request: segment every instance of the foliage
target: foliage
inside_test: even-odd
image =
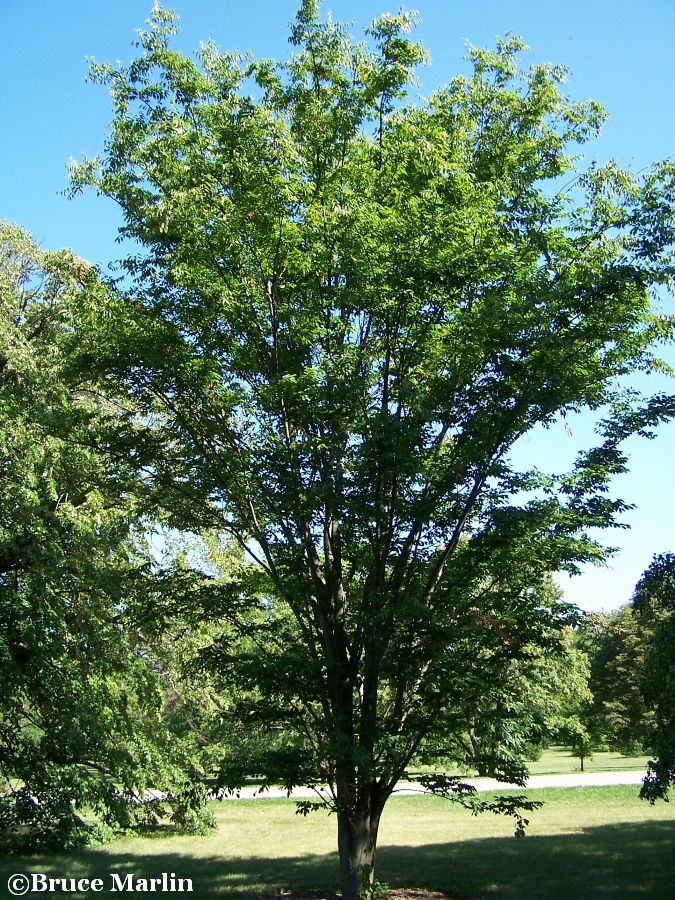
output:
[[[559,649],[555,652],[539,651],[529,665],[520,667],[518,674],[520,689],[532,719],[531,741],[534,745],[554,742],[566,744],[580,759],[582,771],[585,759],[591,756],[593,738],[589,728],[589,718],[592,696],[589,685],[590,667],[589,658],[579,640],[580,628],[567,627],[563,633]]]
[[[315,0],[303,0],[291,32],[294,53],[287,63],[256,62],[206,44],[195,62],[170,49],[175,17],[157,7],[132,64],[94,65],[93,77],[110,88],[115,114],[103,155],[73,168],[73,192],[89,185],[120,204],[135,251],[125,261],[121,295],[83,297],[77,324],[81,368],[100,372],[129,412],[107,436],[106,451],[145,457],[146,485],[174,528],[222,532],[244,549],[251,563],[217,591],[221,616],[237,633],[220,635],[204,653],[221,680],[240,686],[230,713],[270,736],[263,775],[288,785],[310,783],[337,814],[344,897],[358,896],[363,865],[372,874],[379,818],[388,796],[424,740],[466,730],[466,714],[511,663],[558,645],[570,612],[559,601],[541,602],[539,588],[547,573],[602,559],[606,552],[587,529],[612,526],[626,505],[607,496],[608,481],[627,465],[619,443],[673,414],[672,398],[659,396],[645,402],[620,386],[622,375],[661,366],[651,347],[671,336],[672,322],[654,312],[652,292],[672,278],[673,167],[664,163],[635,178],[612,163],[577,176],[573,149],[596,135],[604,117],[598,104],[567,101],[560,66],[518,67],[523,44],[511,37],[491,51],[471,49],[472,77],[455,79],[427,100],[412,102],[407,94],[425,52],[407,36],[415,18],[405,13],[377,18],[360,44],[339,24],[321,20]],[[582,408],[605,415],[598,446],[581,454],[572,472],[559,476],[515,470],[508,453],[522,435]]]
[[[675,557],[667,553],[656,556],[637,584],[631,603],[608,616],[596,617],[594,627],[586,630],[585,645],[591,660],[591,675],[589,686],[594,697],[588,715],[589,727],[596,742],[603,743],[628,755],[648,749],[656,755],[650,764],[640,795],[653,802],[660,797],[667,797],[673,778],[673,739],[675,699],[673,680],[675,633],[673,626]]]
[[[640,753],[651,744],[654,722],[653,712],[645,702],[642,691],[642,681],[646,668],[647,635],[632,606],[626,606],[596,622],[594,628],[595,634],[589,642],[591,657],[590,688],[593,695],[593,702],[589,711],[589,726],[597,742],[618,750],[626,755]]]
[[[4,843],[68,847],[108,837],[114,828],[126,827],[149,812],[136,800],[150,784],[176,791],[182,776],[160,745],[167,736],[162,719],[163,699],[159,679],[129,622],[127,608],[152,589],[148,556],[143,554],[135,533],[141,517],[133,470],[118,458],[114,462],[95,448],[98,428],[115,420],[114,406],[95,391],[96,386],[68,372],[69,345],[74,339],[74,297],[105,291],[93,269],[68,251],[45,253],[18,227],[0,222],[0,463],[0,765],[5,783],[0,800],[0,837]]]
[[[527,770],[524,761],[536,758],[544,745],[554,742],[577,746],[587,733],[586,721],[591,699],[589,687],[589,664],[587,655],[578,643],[578,632],[571,624],[560,633],[558,646],[544,648],[532,645],[520,659],[507,659],[496,684],[484,685],[484,696],[466,710],[466,718],[470,725],[466,737],[458,735],[458,745],[449,754],[455,761],[469,768],[476,768],[479,775],[492,775],[506,781],[522,782]],[[560,602],[562,593],[550,579],[540,587],[541,602]]]
[[[412,765],[433,765],[445,757],[450,766],[459,766],[461,771],[477,771],[480,776],[490,775],[504,781],[523,784],[527,773],[526,761],[537,758],[544,746],[552,742],[571,744],[584,729],[583,723],[591,697],[588,685],[589,667],[587,654],[578,646],[577,631],[570,625],[560,632],[556,646],[540,647],[535,645],[525,648],[521,658],[504,657],[501,671],[495,673],[495,682],[480,684],[482,694],[471,697],[463,713],[464,728],[437,735],[430,735],[421,744]],[[539,588],[540,603],[553,605],[561,601],[562,593],[549,578]]]
[[[632,601],[636,618],[646,638],[645,662],[641,684],[645,702],[654,715],[653,744],[655,759],[650,762],[640,795],[654,803],[657,798],[667,799],[670,789],[675,783],[675,556],[671,553],[656,555],[636,586]]]

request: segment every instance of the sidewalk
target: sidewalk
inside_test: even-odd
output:
[[[527,789],[610,786],[617,785],[639,785],[644,778],[645,770],[637,771],[600,772],[561,774],[555,775],[535,775],[528,778]],[[524,788],[489,778],[465,778],[462,782],[473,786],[480,792],[499,790],[519,791]],[[257,787],[244,787],[238,796],[224,795],[220,799],[236,799],[283,798],[289,796],[285,790],[275,787],[261,793]],[[417,794],[424,793],[423,788],[417,784],[402,781],[395,790],[395,795]],[[316,798],[316,792],[305,788],[297,788],[290,795],[293,799]]]
[[[638,771],[600,772],[585,772],[550,775],[532,775],[527,782],[527,789],[532,789],[576,787],[587,787],[640,784],[645,776],[645,770]],[[475,787],[479,791],[506,790],[519,790],[515,785],[488,778],[468,778],[461,781]],[[397,794],[412,791],[419,792],[420,787],[413,784],[401,783],[396,790]]]

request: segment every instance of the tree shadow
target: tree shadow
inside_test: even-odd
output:
[[[424,885],[453,890],[468,898],[499,898],[505,900],[625,900],[629,898],[653,898],[672,900],[675,882],[675,822],[655,822],[618,824],[588,828],[578,833],[516,838],[488,838],[455,843],[427,845],[419,848],[386,846],[382,848],[378,860],[380,877],[392,883]]]
[[[675,877],[675,822],[660,821],[591,827],[575,834],[484,839],[424,845],[419,847],[384,845],[378,851],[378,878],[396,887],[426,887],[447,891],[466,900],[616,900],[649,899],[672,900]],[[318,889],[333,898],[337,883],[337,854],[318,854],[270,859],[260,855],[264,848],[252,848],[249,856],[236,858],[147,852],[136,856],[114,854],[114,845],[104,852],[92,850],[57,856],[10,857],[0,861],[0,896],[5,892],[9,874],[41,872],[50,877],[103,878],[103,892],[86,894],[60,891],[48,894],[28,892],[24,897],[100,897],[109,895],[113,871],[123,879],[129,872],[140,878],[160,878],[162,873],[192,881],[193,893],[172,893],[174,897],[237,899],[269,896],[282,890],[306,891]]]

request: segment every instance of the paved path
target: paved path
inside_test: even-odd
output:
[[[633,771],[591,772],[548,775],[532,775],[527,782],[527,789],[533,789],[564,787],[603,786],[640,784],[644,778],[645,770]],[[474,786],[480,791],[487,791],[507,789],[512,791],[518,789],[516,786],[489,778],[480,778],[474,779],[468,778],[463,781]],[[406,793],[410,789],[419,791],[419,786],[403,784],[396,790],[401,793]]]
[[[646,774],[644,770],[631,771],[592,772],[550,775],[533,775],[528,779],[527,788],[532,789],[563,787],[581,787],[621,785],[639,785]],[[513,791],[522,790],[514,785],[487,778],[466,778],[462,782],[475,786],[478,791],[508,790]],[[274,788],[259,794],[256,787],[244,787],[240,793],[240,797],[246,799],[259,798],[279,798],[289,796],[284,789]],[[400,795],[424,793],[420,785],[401,782],[395,792]],[[307,789],[296,789],[291,794],[291,798],[316,798],[316,793]],[[231,796],[223,796],[222,799],[238,799]]]

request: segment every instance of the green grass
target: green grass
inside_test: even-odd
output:
[[[573,756],[567,748],[561,747],[553,747],[544,751],[540,759],[528,763],[528,767],[532,775],[580,773],[580,763],[578,757]],[[585,759],[584,766],[584,772],[605,772],[616,771],[645,770],[650,757],[645,755],[631,757],[623,756],[615,751],[608,752],[596,752],[591,759]]]
[[[675,809],[665,803],[652,807],[638,799],[635,787],[549,789],[530,793],[545,802],[544,808],[532,814],[528,837],[520,841],[512,837],[512,823],[494,816],[475,818],[437,797],[393,797],[382,821],[377,876],[393,885],[418,885],[453,891],[466,900],[563,900],[629,900],[633,898],[672,899],[675,880]],[[336,885],[335,819],[319,813],[305,819],[295,815],[292,800],[241,800],[213,804],[219,830],[205,837],[184,837],[167,832],[151,837],[122,839],[103,848],[59,856],[15,857],[0,862],[0,897],[9,874],[16,872],[43,872],[54,877],[102,877],[107,892],[85,896],[107,896],[110,871],[152,878],[169,871],[193,879],[194,893],[172,896],[248,898],[280,888],[319,888],[329,890]],[[45,893],[25,896],[61,896]]]
[[[531,775],[568,774],[581,773],[579,758],[573,755],[568,748],[561,746],[554,746],[544,751],[538,760],[526,762]],[[604,751],[594,753],[592,757],[584,760],[584,772],[589,773],[646,770],[649,759],[649,755],[631,756],[624,756],[615,751]],[[476,771],[460,769],[449,764],[448,772],[457,772],[463,777],[469,777],[473,778],[477,776]],[[438,771],[435,766],[421,766],[412,770],[413,774],[428,773]]]

